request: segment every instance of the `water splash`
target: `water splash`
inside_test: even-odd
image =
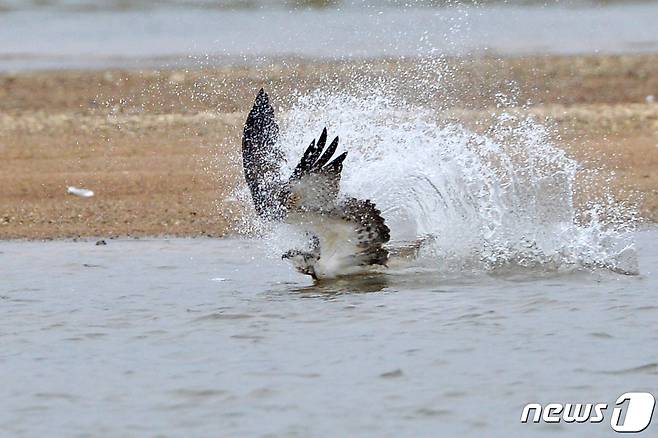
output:
[[[280,141],[286,154],[287,163],[283,170],[291,171],[305,148],[326,124],[331,134],[341,136],[341,148],[349,152],[343,173],[342,194],[372,200],[377,203],[392,231],[392,241],[402,241],[430,234],[435,237],[429,257],[436,260],[441,270],[491,270],[512,266],[550,270],[582,268],[604,268],[624,273],[637,273],[637,260],[630,232],[635,224],[625,219],[632,207],[621,206],[608,195],[606,202],[592,202],[581,212],[574,203],[577,176],[584,169],[551,141],[548,128],[529,118],[502,112],[484,133],[477,133],[457,123],[440,122],[437,113],[407,104],[380,91],[365,96],[317,91],[301,97],[283,119]],[[279,230],[279,241],[285,240],[289,245],[290,232]]]

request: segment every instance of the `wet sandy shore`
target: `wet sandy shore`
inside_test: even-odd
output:
[[[241,127],[256,90],[265,85],[277,99],[278,111],[286,111],[295,99],[294,89],[301,93],[321,86],[344,90],[377,77],[406,77],[394,85],[402,97],[434,108],[439,119],[477,126],[499,110],[497,92],[513,89],[519,106],[515,111],[531,113],[555,126],[556,138],[572,156],[593,167],[602,166],[614,174],[612,185],[621,198],[642,196],[642,215],[649,220],[658,221],[658,55],[558,57],[450,60],[443,66],[450,74],[444,76],[445,86],[431,93],[418,92],[416,78],[427,72],[414,61],[380,61],[361,64],[347,63],[311,64],[292,61],[263,68],[241,68],[183,71],[133,71],[43,72],[0,75],[0,238],[56,238],[86,236],[206,235],[223,236],[235,230],[235,216],[244,209],[228,196],[241,180],[239,153]],[[94,189],[96,196],[88,200],[66,194],[68,185]],[[582,187],[581,202],[597,194],[591,186]]]

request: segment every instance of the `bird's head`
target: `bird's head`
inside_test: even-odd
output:
[[[309,252],[305,252],[298,250],[290,250],[282,255],[282,260],[288,260],[298,272],[311,276],[315,279],[317,279],[315,269],[315,265],[319,259],[318,255]]]

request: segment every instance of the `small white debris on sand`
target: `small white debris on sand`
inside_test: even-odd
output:
[[[645,99],[647,104],[653,104],[655,101],[655,96],[653,95],[647,95]]]
[[[74,186],[70,186],[66,189],[68,193],[73,195],[85,198],[89,198],[94,196],[94,192],[90,190],[82,188],[72,187]]]

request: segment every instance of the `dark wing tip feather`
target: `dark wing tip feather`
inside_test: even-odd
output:
[[[274,110],[269,101],[269,97],[262,87],[254,100],[252,108],[249,113],[246,121],[244,130],[245,136],[249,133],[255,131],[254,134],[269,135],[275,130],[278,135],[278,127],[274,119]]]
[[[326,135],[323,139],[322,135],[317,142],[316,144],[314,140],[315,147],[311,150],[306,158],[307,165],[306,170],[311,172],[314,166],[321,154],[324,148],[326,141]]]
[[[278,138],[279,129],[274,116],[274,110],[270,103],[267,93],[261,88],[247,117],[243,132],[243,152],[253,158],[254,154],[259,155],[264,154],[267,148],[272,148]]]
[[[347,152],[344,152],[341,154],[322,169],[327,171],[336,174],[340,174],[342,170],[343,162],[347,156]]]
[[[302,158],[302,162],[307,162],[311,161],[311,157],[314,155],[317,148],[315,139],[313,139],[308,147],[304,153]]]
[[[322,150],[326,144],[327,136],[327,128],[325,127],[322,132],[319,138],[317,143],[319,148]]]
[[[312,157],[316,154],[317,148],[315,139],[313,139],[310,144],[305,151],[300,161],[294,170],[291,179],[297,179],[310,171],[315,161],[316,160]]]
[[[272,112],[273,114],[273,109],[270,104],[268,95],[262,87],[254,100],[254,104],[250,113],[250,115],[258,113],[268,113]]]
[[[325,127],[317,141],[313,140],[304,153],[300,161],[293,172],[291,179],[298,179],[307,174],[318,172],[325,170],[331,173],[335,173],[340,174],[342,167],[342,163],[347,155],[347,151],[337,157],[327,165],[327,164],[334,154],[337,148],[339,141],[339,137],[335,138],[325,150],[327,138],[327,128]]]
[[[337,148],[339,141],[339,137],[336,137],[315,164],[314,167],[315,170],[320,170],[331,158],[334,154]]]

